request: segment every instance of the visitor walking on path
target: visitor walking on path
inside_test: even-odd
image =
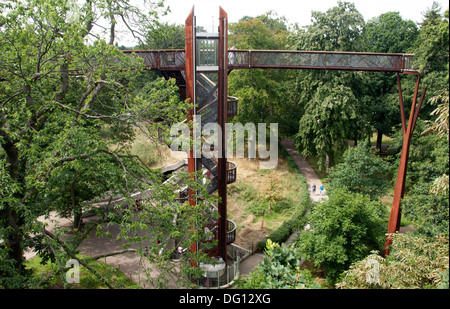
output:
[[[284,138],[286,139],[281,139],[280,143],[286,150],[293,159],[299,169],[301,173],[305,178],[308,188],[312,188],[312,189],[309,195],[311,201],[317,202],[327,198],[326,193],[322,192],[322,194],[316,194],[317,187],[324,187],[320,179],[305,158],[298,153],[294,146],[293,139],[289,138]]]

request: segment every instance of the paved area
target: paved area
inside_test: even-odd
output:
[[[260,253],[255,253],[250,256],[240,263],[240,274],[243,275],[248,275],[254,268],[256,266],[261,262],[262,262],[265,256],[264,254]]]

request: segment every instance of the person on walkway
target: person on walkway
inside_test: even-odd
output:
[[[322,184],[320,187],[320,194],[323,195],[324,186]]]
[[[316,190],[316,184],[313,184],[312,189],[312,193],[315,194]]]
[[[236,53],[233,52],[229,53],[229,64],[234,64],[235,54]],[[237,47],[233,46],[229,49],[232,50],[233,50],[233,51],[237,49],[235,48]]]

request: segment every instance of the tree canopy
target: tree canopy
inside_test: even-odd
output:
[[[31,278],[24,264],[24,251],[31,250],[53,260],[61,258],[59,251],[74,258],[79,243],[96,225],[83,229],[82,214],[87,211],[98,215],[97,225],[108,222],[119,224],[130,243],[144,239],[130,237],[126,232],[133,233],[139,228],[159,234],[161,218],[173,217],[180,210],[179,220],[183,220],[185,213],[195,218],[190,212],[177,209],[175,200],[176,194],[172,188],[161,187],[162,179],[158,171],[150,169],[141,158],[130,152],[130,145],[139,131],[150,142],[155,142],[157,128],[180,120],[187,106],[179,97],[177,88],[172,81],[159,80],[148,83],[142,88],[143,60],[137,57],[123,54],[115,45],[118,26],[121,22],[132,36],[141,39],[140,35],[157,16],[162,8],[159,2],[145,2],[151,10],[149,15],[128,1],[87,1],[80,7],[74,8],[73,3],[62,0],[30,0],[0,2],[0,162],[1,166],[0,233],[0,287],[30,287]],[[130,194],[145,191],[152,197],[153,205],[164,205],[148,224],[120,207],[97,207],[92,204],[104,197],[122,196],[125,204],[135,204]],[[48,231],[38,217],[49,218],[53,211],[66,218],[74,217],[76,237],[65,240],[61,236],[64,230]],[[109,27],[105,35],[96,26],[100,19]],[[186,236],[178,236],[181,245],[184,240],[190,245],[194,240]],[[149,206],[141,213],[144,217],[155,211]],[[182,227],[185,232],[191,225],[187,224]],[[197,221],[206,220],[205,216],[200,216]],[[152,233],[146,233],[147,242]],[[191,237],[201,237],[197,232]]]

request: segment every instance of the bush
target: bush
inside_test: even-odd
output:
[[[394,234],[390,254],[385,258],[381,257],[376,251],[361,261],[354,263],[349,270],[343,273],[341,280],[342,281],[335,286],[340,289],[369,288],[388,289],[425,289],[432,288],[449,289],[449,243],[447,238],[443,237],[437,237],[430,241],[429,239],[405,234]]]
[[[241,283],[239,287],[246,289],[275,289],[286,288],[290,289],[294,288],[299,289],[321,288],[318,284],[314,283],[313,277],[309,271],[300,269],[300,264],[301,257],[296,249],[292,246],[286,247],[268,239],[265,246],[266,250],[265,249],[266,256],[263,261],[259,264],[246,280]]]
[[[372,153],[368,144],[361,144],[354,148],[349,148],[344,154],[343,158],[344,162],[339,164],[335,168],[331,168],[329,175],[330,188],[329,192],[336,188],[340,188],[345,186],[351,191],[355,193],[368,194],[373,200],[385,194],[390,185],[388,175],[389,169],[389,165],[382,159]]]
[[[305,231],[300,234],[298,245],[307,260],[314,260],[315,265],[320,267],[327,274],[327,284],[333,284],[342,272],[348,269],[352,263],[360,260],[369,254],[371,250],[377,250],[381,249],[385,239],[385,233],[386,227],[383,219],[386,215],[386,209],[379,201],[372,201],[368,196],[350,192],[345,188],[340,188],[329,195],[329,199],[317,204],[310,217],[311,230]]]
[[[298,209],[291,218],[283,223],[278,229],[273,232],[268,236],[259,242],[258,241],[257,246],[258,250],[264,250],[266,246],[268,239],[272,240],[272,241],[277,243],[281,243],[285,242],[292,233],[297,230],[301,230],[306,225],[306,221],[305,214],[308,209],[311,208],[312,203],[309,199],[305,199],[298,208]]]

